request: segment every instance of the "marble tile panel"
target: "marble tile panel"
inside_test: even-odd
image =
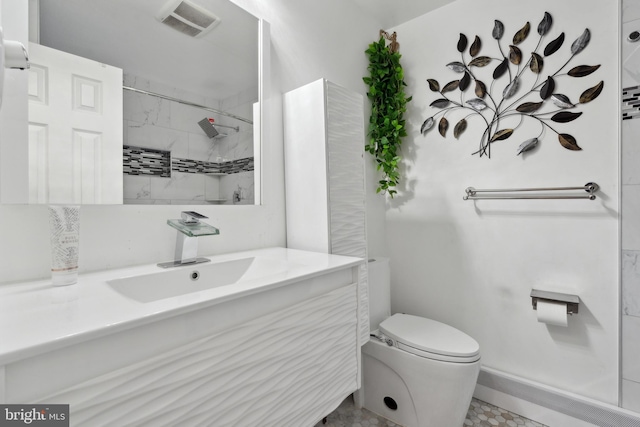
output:
[[[124,144],[127,145],[170,151],[172,157],[187,158],[189,150],[189,144],[188,133],[174,130],[162,127],[135,122],[127,122],[127,133],[128,137]]]
[[[151,177],[147,176],[140,176],[125,174],[123,176],[123,198],[126,199],[139,201],[151,199],[150,184]]]
[[[621,40],[622,70],[621,74],[622,80],[622,87],[625,88],[640,85],[640,71],[638,67],[640,64],[640,43],[632,42],[627,39],[628,35],[634,31],[640,31],[640,20],[636,20],[631,22],[622,23]]]
[[[220,197],[227,200],[226,204],[253,204],[255,197],[254,173],[251,171],[249,172],[241,172],[228,175],[221,177],[220,182]]]
[[[167,202],[165,201],[160,200],[144,199],[132,199],[124,198],[123,200],[123,204],[128,205],[126,204],[144,205],[163,204],[167,204]]]
[[[216,162],[219,155],[219,143],[220,139],[216,138],[211,139],[202,131],[198,134],[188,133],[188,154],[187,158],[194,160],[199,160],[209,162]]]
[[[219,154],[225,161],[243,158],[252,157],[253,155],[253,132],[250,136],[247,132],[239,132],[231,131],[228,136],[219,140],[220,141],[218,146]]]
[[[147,125],[151,125],[165,127],[170,127],[171,119],[171,102],[163,99],[125,90],[123,93],[123,116],[125,120]]]
[[[640,250],[640,185],[622,185],[622,250]]]
[[[626,380],[622,380],[622,407],[626,409],[631,410],[636,412],[640,412],[640,383]]]
[[[150,198],[160,200],[180,200],[192,202],[204,200],[205,190],[204,180],[205,176],[201,174],[184,173],[173,171],[171,178],[164,178],[152,177],[150,183]]]
[[[622,21],[626,23],[632,21],[640,19],[640,3],[635,0],[622,0]]]
[[[634,118],[636,119],[624,120],[622,122],[622,184],[631,184],[636,185],[640,184],[640,169],[636,166],[640,164],[640,141],[637,137],[640,133],[640,118]]]
[[[622,250],[622,306],[623,314],[640,317],[640,251]]]
[[[633,381],[640,383],[640,363],[637,362],[640,360],[640,317],[622,315],[622,379]]]

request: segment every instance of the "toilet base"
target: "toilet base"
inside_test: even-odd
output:
[[[480,360],[468,363],[445,362],[426,358],[415,355],[372,339],[363,346],[362,360],[363,366],[363,379],[362,394],[365,408],[405,427],[428,427],[459,426],[463,425],[468,408],[472,398],[480,368]]]

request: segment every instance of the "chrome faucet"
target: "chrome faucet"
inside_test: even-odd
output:
[[[203,219],[207,219],[207,217],[196,212],[192,211],[183,211],[181,214],[181,219],[168,219],[166,223],[177,230],[174,261],[165,262],[157,264],[159,267],[166,268],[190,264],[196,264],[211,261],[206,258],[200,258],[197,256],[198,248],[198,236],[218,235],[220,230],[199,220]]]

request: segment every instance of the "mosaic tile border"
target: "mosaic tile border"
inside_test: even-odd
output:
[[[170,151],[159,150],[125,145],[123,148],[123,173],[131,175],[142,175],[164,177],[170,178],[172,171],[195,174],[200,173],[206,174],[209,173],[232,174],[254,170],[254,158],[250,157],[230,161],[218,162],[211,162],[196,160],[176,158],[172,159]]]
[[[171,173],[171,165],[170,152],[166,151],[125,145],[123,147],[123,170],[124,174],[135,175],[141,175],[165,177],[170,177]]]
[[[172,161],[172,170],[188,173],[216,173],[231,174],[254,170],[254,160],[251,156],[250,158],[246,158],[223,162],[210,162],[187,159],[174,158]]]
[[[638,118],[640,117],[640,86],[633,86],[635,87],[623,88],[622,93],[622,120],[626,120]]]

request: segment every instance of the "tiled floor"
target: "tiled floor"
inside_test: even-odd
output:
[[[515,427],[519,426],[532,427],[545,427],[544,425],[527,419],[518,415],[481,401],[473,399],[469,408],[466,419],[462,427],[468,426],[475,427]],[[399,427],[398,425],[375,414],[365,409],[360,410],[355,409],[352,398],[348,398],[333,412],[328,416],[326,424],[318,423],[315,427]]]

